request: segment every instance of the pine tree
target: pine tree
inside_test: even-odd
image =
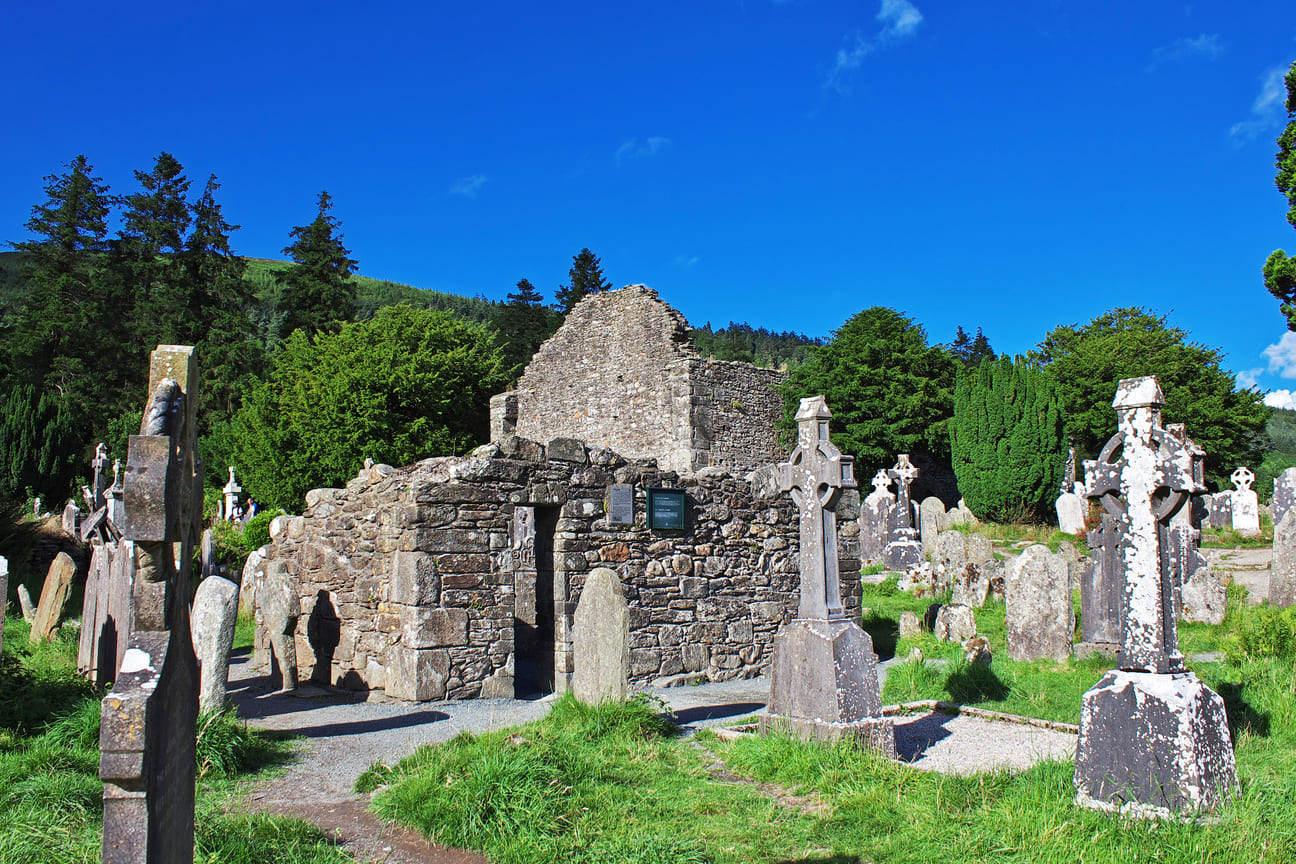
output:
[[[1060,393],[1049,376],[1021,357],[1011,360],[1005,356],[995,360],[986,357],[978,366],[961,369],[954,396],[954,417],[949,427],[954,470],[960,492],[969,507],[978,517],[1000,522],[1037,521],[1051,514],[1051,508],[1065,465],[1064,427]]]
[[[517,291],[507,294],[507,301],[498,308],[492,322],[502,339],[506,362],[515,374],[520,374],[521,368],[531,359],[542,343],[552,335],[561,322],[561,316],[555,311],[544,306],[542,296],[530,281],[524,278],[517,283]]]
[[[950,354],[963,365],[977,367],[984,358],[995,359],[996,355],[983,333],[982,328],[978,327],[975,339],[969,336],[962,326],[958,326],[955,339],[946,346]]]
[[[567,285],[560,285],[555,295],[556,306],[564,315],[588,294],[611,290],[612,284],[605,279],[599,258],[588,248],[583,248],[577,255],[573,256],[573,263],[569,271],[569,281]]]
[[[350,277],[357,271],[357,264],[343,244],[340,221],[331,215],[332,198],[326,190],[319,193],[316,219],[307,225],[295,227],[289,232],[294,241],[282,251],[296,264],[278,276],[282,288],[281,305],[285,312],[285,335],[297,329],[304,329],[311,333],[333,328],[339,323],[354,320],[356,288]]]

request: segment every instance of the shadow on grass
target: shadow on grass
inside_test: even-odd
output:
[[[778,864],[861,864],[861,859],[857,856],[834,856],[823,858],[819,857],[795,859],[784,859]]]
[[[886,660],[895,656],[895,651],[898,640],[898,619],[887,617],[872,611],[862,618],[861,626],[869,635],[873,643],[874,651],[877,656],[878,660]]]
[[[1219,682],[1217,691],[1224,700],[1228,724],[1232,737],[1236,740],[1239,734],[1244,730],[1258,737],[1270,737],[1270,717],[1268,713],[1258,711],[1244,699],[1242,693],[1246,683]]]
[[[67,713],[82,700],[101,696],[89,682],[72,674],[55,674],[28,670],[12,647],[0,655],[0,729],[6,729],[25,734],[31,734]]]
[[[996,675],[991,666],[977,663],[969,663],[961,666],[951,673],[946,679],[944,690],[949,694],[951,701],[962,704],[973,704],[986,701],[1002,701],[1009,695],[1011,688]]]

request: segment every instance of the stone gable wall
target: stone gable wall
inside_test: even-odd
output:
[[[767,668],[775,630],[795,613],[799,593],[797,517],[787,495],[759,498],[754,491],[769,492],[771,472],[759,472],[752,482],[713,468],[690,476],[659,470],[651,460],[628,462],[607,449],[558,440],[546,448],[513,436],[467,457],[430,459],[402,469],[368,467],[344,489],[311,491],[304,515],[277,519],[266,558],[283,558],[298,582],[303,607],[295,635],[300,676],[356,689],[383,688],[394,698],[423,700],[514,695],[516,619],[534,599],[535,560],[521,541],[519,524],[528,508],[546,508],[557,517],[553,538],[554,689],[566,690],[573,667],[570,627],[587,570],[606,565],[619,573],[631,611],[631,681],[639,685],[751,677]],[[839,507],[840,551],[844,601],[851,615],[859,614],[858,494],[848,493]],[[645,489],[651,486],[679,487],[687,493],[688,527],[683,531],[652,531],[645,524]],[[613,482],[634,485],[636,524],[624,527],[607,523],[606,501]]]
[[[565,436],[612,448],[628,458],[654,459],[665,469],[686,472],[719,465],[744,472],[776,459],[775,426],[782,416],[782,402],[773,388],[785,379],[784,373],[742,364],[701,359],[689,341],[687,320],[650,289],[640,285],[588,296],[574,307],[557,333],[542,345],[517,384],[515,430],[493,419],[496,437],[510,431],[536,442]]]

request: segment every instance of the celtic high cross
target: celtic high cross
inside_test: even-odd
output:
[[[822,395],[801,400],[795,419],[798,425],[798,444],[787,462],[780,465],[780,489],[790,493],[800,512],[800,569],[801,591],[798,618],[829,619],[845,619],[841,597],[838,561],[835,509],[842,490],[857,488],[853,473],[853,457],[843,455],[829,440],[829,424],[831,414]]]

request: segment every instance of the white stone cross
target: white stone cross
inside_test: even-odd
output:
[[[1124,538],[1121,549],[1125,574],[1121,668],[1132,671],[1171,672],[1183,669],[1183,657],[1178,649],[1172,586],[1162,573],[1160,531],[1161,522],[1176,510],[1185,495],[1201,491],[1194,479],[1192,454],[1182,441],[1160,427],[1160,407],[1165,401],[1154,376],[1121,380],[1113,404],[1118,414],[1118,432],[1106,443],[1098,459],[1085,461],[1086,497],[1101,498],[1104,508],[1122,524]],[[1118,449],[1121,458],[1112,459]]]
[[[1240,466],[1230,475],[1230,479],[1234,484],[1237,491],[1249,491],[1255,479],[1255,475],[1252,471],[1244,466]]]
[[[832,416],[822,395],[801,400],[795,419],[798,424],[798,445],[787,462],[780,465],[780,489],[790,493],[800,512],[800,572],[801,590],[798,619],[845,619],[841,598],[838,562],[835,508],[842,490],[857,488],[853,473],[853,457],[842,455],[829,439],[829,421]]]
[[[889,487],[891,486],[892,482],[891,478],[885,469],[880,469],[875,475],[871,482],[875,493],[881,494],[890,495]]]

